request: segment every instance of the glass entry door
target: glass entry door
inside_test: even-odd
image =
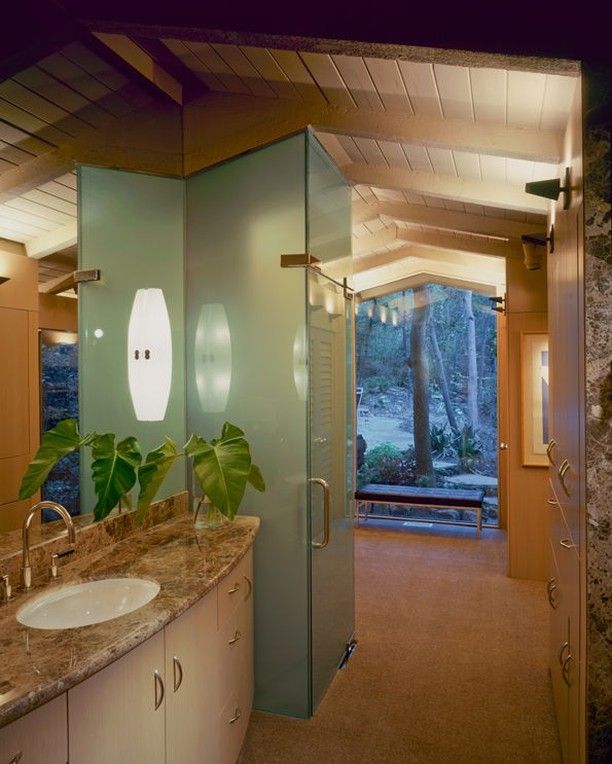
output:
[[[311,712],[316,709],[343,658],[354,633],[353,517],[352,509],[352,413],[347,403],[353,400],[352,392],[351,353],[352,303],[345,298],[342,289],[324,275],[307,270],[309,367],[309,532],[311,571]]]

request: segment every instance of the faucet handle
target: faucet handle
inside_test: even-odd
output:
[[[11,599],[12,595],[12,587],[10,583],[10,579],[8,574],[0,576],[0,588],[2,592],[4,601],[7,602]]]
[[[58,559],[75,553],[76,549],[74,546],[71,546],[59,552],[51,554],[51,560],[50,573],[52,578],[56,578],[58,575],[58,568],[57,563]]]

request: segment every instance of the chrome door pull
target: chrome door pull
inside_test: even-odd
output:
[[[245,601],[248,600],[252,593],[253,587],[252,581],[251,580],[248,576],[244,575],[243,577],[247,583],[248,589],[248,591],[245,597]]]
[[[327,481],[321,478],[310,478],[310,482],[318,484],[322,486],[323,490],[324,527],[323,541],[319,542],[311,542],[312,548],[321,549],[328,545],[330,537],[330,487]]]
[[[239,641],[242,637],[241,631],[237,630],[236,630],[233,637],[228,641],[229,646],[230,645],[234,644]]]
[[[232,588],[228,590],[228,594],[233,594],[239,591],[240,587],[240,583],[236,583]]]
[[[155,704],[154,709],[158,710],[164,700],[165,690],[163,681],[160,675],[158,670],[154,670],[154,675]]]
[[[242,714],[240,709],[237,707],[235,710],[234,718],[233,716],[230,720],[229,718],[229,724],[233,724],[240,719]]]
[[[183,671],[182,666],[177,656],[173,656],[173,691],[177,692],[181,685],[183,680]],[[178,681],[177,678],[177,668],[178,670]]]

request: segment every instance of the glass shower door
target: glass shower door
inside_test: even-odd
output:
[[[311,582],[311,688],[312,712],[317,708],[343,658],[354,633],[353,528],[352,505],[352,463],[349,459],[352,421],[345,401],[352,400],[348,390],[352,376],[347,360],[347,344],[351,336],[348,319],[351,314],[350,305],[343,295],[343,291],[325,276],[308,271],[309,401],[309,487]]]

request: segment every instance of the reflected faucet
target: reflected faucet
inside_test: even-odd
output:
[[[44,509],[49,509],[54,511],[63,519],[67,529],[69,542],[73,547],[76,543],[76,538],[75,529],[72,518],[66,509],[61,505],[55,502],[49,501],[41,501],[29,509],[24,518],[22,529],[23,550],[22,565],[22,575],[24,588],[27,590],[31,588],[32,576],[30,561],[30,546],[29,533],[32,521],[37,511]]]

